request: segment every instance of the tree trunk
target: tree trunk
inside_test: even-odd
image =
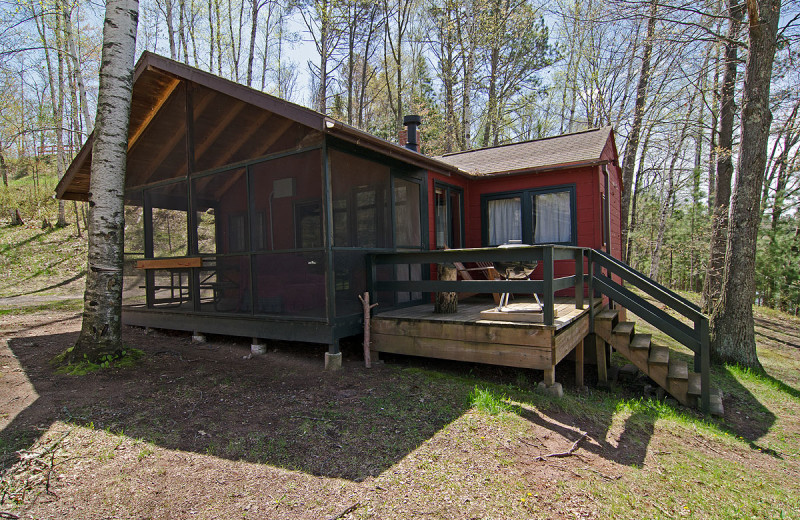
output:
[[[454,292],[437,292],[435,300],[434,313],[448,314],[457,312],[458,302],[458,293]],[[438,280],[443,281],[453,281],[457,280],[457,271],[454,264],[446,263],[448,264],[438,264],[437,269]]]
[[[70,362],[85,359],[98,363],[105,355],[118,356],[123,348],[121,340],[121,320],[124,208],[124,186],[136,32],[139,6],[137,0],[107,0],[103,36],[102,58],[99,79],[97,125],[92,153],[90,192],[88,262],[82,328],[76,343],[67,357]]]
[[[639,164],[634,178],[631,196],[631,203],[629,232],[626,238],[627,242],[624,246],[624,262],[630,265],[634,265],[631,262],[633,255],[634,244],[632,236],[638,225],[637,218],[637,202],[639,197],[640,191],[641,180],[644,174],[644,159],[649,148],[649,142],[652,134],[653,124],[648,129],[643,142],[640,153]]]
[[[209,44],[208,48],[209,52],[209,61],[208,70],[213,72],[214,66],[214,44],[215,40],[214,19],[214,13],[213,4],[212,0],[208,0],[207,4],[209,31]]]
[[[186,19],[185,0],[179,0],[179,30],[178,28],[179,41],[183,56],[183,62],[187,64],[189,63],[188,46],[186,35]]]
[[[4,186],[8,187],[8,169],[4,154],[2,143],[0,141],[0,177],[2,177],[2,181]]]
[[[731,193],[731,181],[733,174],[732,149],[733,143],[733,132],[736,108],[734,99],[737,76],[738,58],[737,54],[738,46],[735,41],[739,35],[743,12],[738,0],[730,0],[728,39],[725,51],[725,70],[720,101],[719,134],[714,201],[714,209],[711,225],[710,251],[702,299],[704,312],[708,313],[712,312],[715,302],[719,299],[723,275],[727,239],[729,206]]]
[[[168,37],[170,52],[170,58],[176,61],[177,55],[173,15],[173,0],[165,0],[164,8],[165,6],[165,19],[167,27]]]
[[[252,86],[253,66],[255,55],[255,44],[257,33],[259,7],[259,0],[252,0],[251,7],[251,26],[249,46],[246,82],[247,86]]]
[[[650,76],[650,64],[655,33],[656,17],[658,4],[656,0],[651,0],[646,39],[644,45],[641,69],[637,87],[637,94],[635,103],[633,124],[625,148],[622,172],[622,179],[623,189],[621,199],[621,224],[622,232],[621,237],[622,247],[626,248],[629,223],[629,214],[633,176],[642,123],[643,119]],[[626,253],[624,249],[621,256],[626,257]]]
[[[55,36],[55,48],[57,56],[57,77],[54,73],[50,53],[51,46],[47,39],[47,25],[43,13],[40,18],[34,14],[37,28],[44,49],[45,59],[53,117],[53,124],[55,128],[56,148],[56,164],[57,176],[60,181],[65,172],[65,162],[63,127],[63,112],[65,95],[64,90],[64,62],[63,58],[64,48],[64,42],[60,12],[60,2],[57,0],[54,7],[56,11],[54,28]],[[66,221],[63,200],[58,200],[57,228],[66,227]]]
[[[765,171],[770,128],[772,117],[769,104],[769,95],[781,4],[780,0],[747,0],[749,24],[749,53],[746,61],[741,122],[741,142],[736,183],[731,203],[730,222],[721,299],[715,306],[710,322],[711,346],[712,357],[716,362],[733,363],[758,370],[762,369],[756,351],[752,305],[755,297],[755,260],[758,229],[761,219],[759,199]]]
[[[92,121],[88,106],[88,101],[85,84],[80,67],[80,61],[77,52],[74,35],[72,30],[71,15],[69,10],[65,8],[63,12],[64,16],[64,27],[66,43],[68,47],[70,59],[72,62],[72,68],[71,72],[72,80],[77,87],[80,103],[80,107],[84,120],[84,125],[83,132],[85,136],[92,132]],[[80,127],[76,126],[75,131],[81,131]],[[76,139],[76,141],[81,141],[81,139]]]

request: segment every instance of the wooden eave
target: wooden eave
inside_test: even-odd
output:
[[[376,137],[309,109],[158,55],[145,51],[137,63],[133,78],[134,86],[130,118],[128,150],[131,150],[171,95],[182,81],[191,82],[221,93],[310,128],[339,138],[403,162],[442,173],[467,175],[464,171],[453,166]],[[68,168],[55,190],[57,198],[79,200],[88,200],[92,146],[95,136],[91,134]]]
[[[330,118],[326,118],[325,130],[327,134],[344,140],[356,145],[379,153],[391,158],[425,169],[448,175],[453,174],[468,176],[468,172],[462,170],[454,166],[377,137],[351,126]]]

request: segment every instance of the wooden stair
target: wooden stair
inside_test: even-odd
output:
[[[686,362],[675,358],[669,348],[652,343],[652,337],[648,334],[636,334],[634,322],[618,322],[618,310],[605,309],[595,314],[595,333],[678,401],[685,406],[698,407],[701,393],[701,375],[690,370]],[[711,396],[711,414],[723,415],[722,401],[719,392],[712,389]]]

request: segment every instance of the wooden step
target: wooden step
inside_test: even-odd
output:
[[[632,338],[628,347],[628,351],[624,352],[620,350],[627,358],[645,372],[648,373],[647,366],[648,358],[651,345],[652,336],[649,334],[633,334]]]
[[[668,392],[683,405],[690,405],[692,400],[688,394],[688,364],[684,361],[675,359],[670,361],[667,376]]]
[[[621,322],[616,325],[613,330],[613,334],[618,335],[630,336],[634,332],[635,322]]]
[[[619,320],[617,318],[620,311],[606,308],[595,315],[595,332],[606,341],[610,341],[612,330]]]
[[[642,350],[649,351],[651,344],[652,336],[649,334],[634,334],[632,339],[630,343],[630,350]]]
[[[619,312],[617,309],[611,309],[605,308],[596,315],[595,318],[597,320],[612,320],[618,316]]]
[[[677,360],[673,360],[669,362],[668,378],[673,379],[688,380],[689,376],[688,365],[685,361]]]
[[[620,322],[613,328],[610,344],[616,349],[626,352],[630,342],[634,329],[634,322]]]
[[[647,364],[647,374],[654,382],[669,392],[669,387],[667,375],[669,360],[669,349],[665,347],[656,345],[651,345],[650,351]]]
[[[665,366],[669,364],[669,348],[660,346],[654,345],[651,346],[649,358],[648,362],[653,365],[665,365]]]
[[[700,397],[702,392],[701,378],[701,374],[692,372],[688,376],[688,395],[696,397]]]

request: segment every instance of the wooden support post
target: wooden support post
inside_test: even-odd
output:
[[[359,299],[362,303],[364,316],[364,342],[363,344],[365,364],[366,368],[371,368],[370,343],[371,345],[370,336],[370,310],[379,304],[370,304],[370,293],[366,291],[363,295],[359,295]]]
[[[435,302],[434,313],[445,314],[457,313],[458,301],[458,294],[455,292],[437,292]],[[438,264],[437,269],[438,279],[442,281],[457,281],[457,271],[455,265],[451,263],[445,263],[443,264]]]
[[[586,337],[589,338],[593,336],[595,344],[597,358],[598,384],[602,386],[607,386],[608,384],[607,346],[605,340],[598,335],[594,334]]]
[[[555,364],[549,368],[544,370],[544,383],[548,388],[555,384]]]
[[[575,374],[576,386],[580,388],[584,386],[584,341],[582,339],[575,347]]]
[[[555,316],[554,309],[554,292],[553,288],[554,276],[553,251],[553,246],[545,246],[543,249],[543,295],[543,317],[545,325],[553,325]]]

